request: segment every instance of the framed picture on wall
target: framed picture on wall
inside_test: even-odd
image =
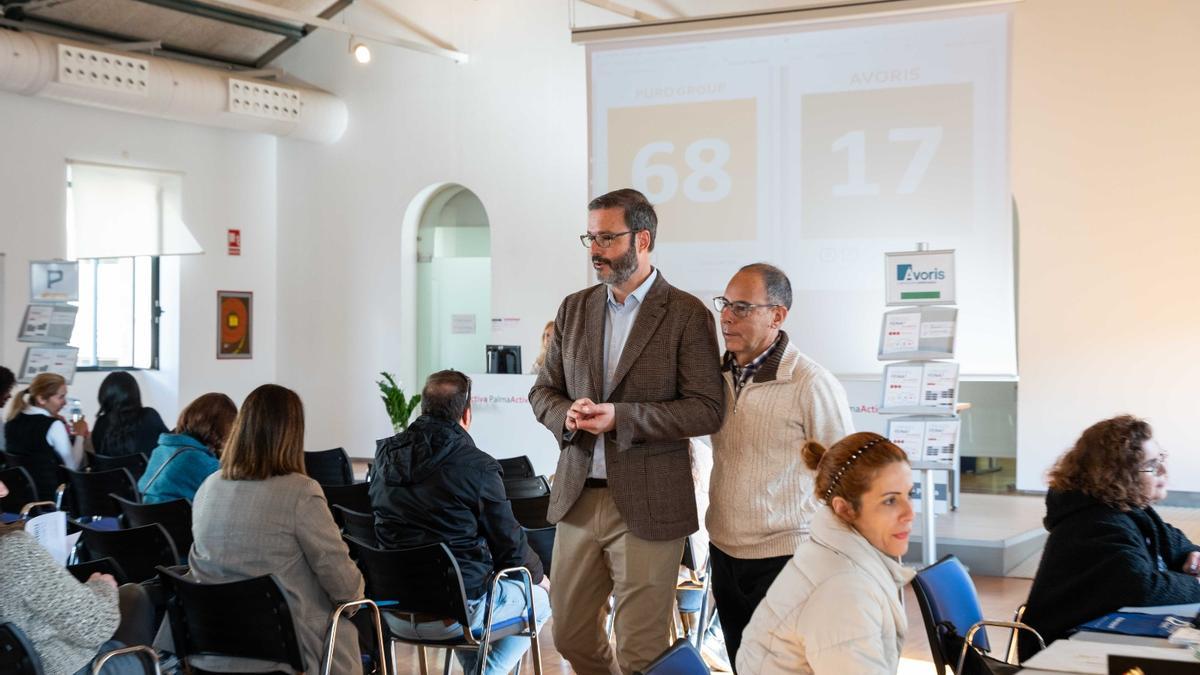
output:
[[[217,301],[218,309],[218,342],[217,359],[252,359],[252,330],[253,326],[252,311],[252,292],[226,291],[218,291]]]

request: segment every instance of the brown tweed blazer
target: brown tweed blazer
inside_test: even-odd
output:
[[[528,397],[536,416],[558,439],[561,451],[547,518],[554,523],[564,517],[579,498],[591,466],[595,435],[581,431],[568,433],[564,425],[568,409],[579,398],[615,403],[615,429],[605,436],[605,458],[609,488],[617,508],[633,535],[649,540],[669,540],[683,537],[699,529],[687,439],[714,433],[721,427],[724,411],[724,391],[713,317],[700,300],[668,284],[660,271],[637,315],[616,369],[612,394],[603,399],[603,358],[607,292],[603,284],[569,295],[560,306],[544,366]]]

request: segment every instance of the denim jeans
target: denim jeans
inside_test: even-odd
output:
[[[489,647],[483,675],[503,675],[513,670],[529,647],[530,641],[527,637],[509,636],[492,642]],[[408,639],[437,640],[460,638],[463,630],[457,622],[448,626],[439,621],[414,624],[389,613],[384,616],[393,633]],[[528,605],[524,596],[524,581],[519,579],[507,578],[500,581],[496,589],[497,596],[492,616],[493,625],[511,618],[527,616]],[[487,595],[478,599],[468,601],[472,632],[482,637],[487,604]],[[551,614],[548,594],[542,587],[533,585],[533,602],[539,631]],[[456,649],[455,653],[465,673],[472,674],[477,663],[478,652],[468,649]]]

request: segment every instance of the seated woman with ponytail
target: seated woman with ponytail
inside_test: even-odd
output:
[[[905,452],[877,433],[853,433],[827,449],[814,442],[805,443],[802,453],[805,464],[815,472],[815,494],[821,502],[811,524],[811,538],[801,544],[756,609],[744,633],[737,660],[739,674],[778,673],[878,675],[896,673],[907,627],[906,613],[901,603],[901,590],[915,575],[897,561],[906,552],[913,520],[911,471]]]
[[[89,429],[83,420],[76,422],[69,434],[67,425],[58,415],[66,403],[67,385],[64,377],[51,373],[38,374],[29,387],[18,393],[13,399],[4,429],[8,455],[14,456],[29,472],[35,483],[39,500],[53,501],[58,482],[55,466],[62,465],[72,469],[79,469],[83,456]]]

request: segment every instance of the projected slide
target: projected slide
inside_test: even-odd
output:
[[[645,192],[661,217],[655,261],[668,280],[704,298],[721,293],[728,278],[743,264],[763,260],[782,266],[792,279],[796,299],[787,327],[804,350],[839,374],[878,373],[875,344],[883,302],[883,252],[912,249],[917,241],[958,251],[961,359],[964,374],[1015,375],[1012,224],[1008,177],[1008,14],[999,11],[966,15],[934,14],[870,25],[840,24],[589,45],[593,195],[629,185]]]

